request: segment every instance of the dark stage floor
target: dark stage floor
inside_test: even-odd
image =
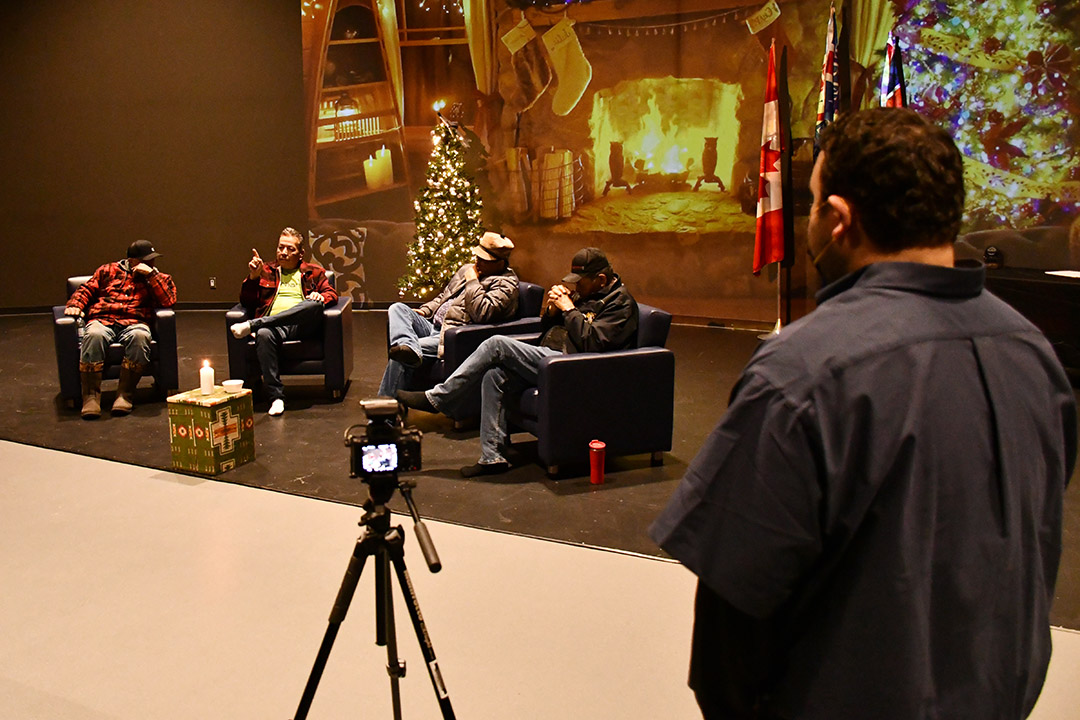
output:
[[[648,455],[608,459],[606,484],[591,486],[586,467],[564,469],[565,477],[552,481],[535,461],[532,437],[515,435],[524,463],[506,474],[488,479],[464,480],[457,470],[478,458],[477,430],[455,431],[447,418],[415,412],[409,420],[423,431],[423,467],[414,496],[424,517],[520,534],[652,555],[663,555],[646,535],[646,528],[667,500],[686,467],[725,408],[729,390],[758,342],[756,333],[704,327],[673,326],[668,345],[676,353],[675,426],[673,448],[659,468],[650,466]],[[385,311],[357,311],[354,316],[355,364],[351,388],[343,402],[332,402],[312,379],[287,380],[288,410],[281,418],[267,417],[265,404],[256,403],[256,460],[219,476],[217,480],[359,505],[367,495],[362,483],[348,477],[348,451],[341,441],[344,429],[365,419],[357,400],[375,394],[385,362]],[[129,417],[86,422],[59,403],[50,314],[0,315],[0,438],[13,441],[156,468],[171,469],[166,406],[155,399],[146,381],[140,391],[144,400]],[[227,363],[223,310],[180,310],[177,318],[181,385],[186,389],[198,386],[198,367],[208,358],[222,379]],[[1065,547],[1052,619],[1055,624],[1080,630],[1080,486],[1073,477],[1066,503]],[[398,497],[390,505],[403,505]]]

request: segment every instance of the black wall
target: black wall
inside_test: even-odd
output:
[[[224,2],[217,0],[7,0],[0,11],[0,138],[0,220],[4,257],[0,267],[0,309],[37,308],[63,302],[63,279],[122,257],[129,242],[142,236],[151,240],[164,255],[157,265],[175,277],[181,302],[231,302],[235,297],[252,246],[268,257],[283,225],[306,228],[306,172],[299,0]],[[217,277],[219,290],[209,289],[209,276]]]

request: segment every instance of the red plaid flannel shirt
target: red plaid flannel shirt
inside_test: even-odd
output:
[[[259,277],[255,279],[246,278],[242,284],[239,300],[242,305],[258,317],[263,317],[269,312],[276,297],[280,281],[279,267],[277,261],[263,264]],[[324,305],[331,305],[337,302],[339,295],[330,284],[323,268],[303,261],[300,265],[302,293],[305,298],[313,291],[322,294]]]
[[[76,307],[83,311],[86,321],[98,320],[104,323],[128,325],[140,322],[151,324],[154,307],[170,307],[176,303],[176,288],[171,276],[159,271],[147,276],[138,275],[131,271],[129,261],[124,260],[104,265],[98,268],[89,280],[76,290],[67,303],[67,307]]]

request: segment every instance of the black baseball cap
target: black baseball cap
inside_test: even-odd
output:
[[[129,245],[127,252],[127,257],[131,259],[150,260],[160,257],[161,254],[156,251],[150,241],[144,239],[140,239]]]
[[[563,282],[572,283],[578,282],[582,276],[591,276],[610,270],[610,264],[605,254],[599,248],[587,247],[577,252],[572,260],[571,272],[563,278]]]

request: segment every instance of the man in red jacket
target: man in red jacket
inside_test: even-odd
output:
[[[313,336],[322,328],[324,305],[337,302],[338,294],[328,281],[323,268],[303,261],[306,248],[303,235],[294,228],[288,227],[282,231],[277,246],[275,263],[264,263],[255,248],[248,266],[248,276],[241,286],[240,303],[255,314],[255,319],[232,325],[230,329],[235,337],[242,338],[255,333],[256,350],[270,402],[269,415],[278,416],[284,412],[284,390],[280,377],[278,355],[282,342]]]
[[[106,350],[111,342],[118,341],[125,347],[117,395],[111,410],[113,415],[125,415],[131,413],[135,388],[150,362],[151,321],[154,307],[170,307],[176,303],[176,287],[170,275],[161,272],[153,266],[160,255],[148,240],[137,240],[128,247],[126,259],[100,266],[88,281],[78,288],[66,304],[65,315],[85,317],[86,323],[80,349],[80,367],[83,403],[80,415],[85,419],[96,419],[101,415],[100,388]]]

